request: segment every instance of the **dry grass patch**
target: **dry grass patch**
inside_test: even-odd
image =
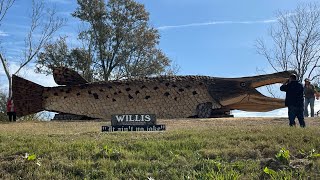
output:
[[[168,131],[160,132],[123,132],[101,133],[101,126],[110,124],[106,122],[96,121],[85,122],[81,121],[59,122],[32,122],[0,123],[0,179],[103,179],[107,178],[116,179],[146,179],[150,177],[156,179],[246,179],[273,178],[277,179],[286,178],[296,179],[315,178],[320,174],[320,162],[316,154],[320,153],[320,118],[307,118],[307,128],[289,128],[287,118],[223,118],[219,119],[194,119],[158,120],[157,124],[166,124]],[[301,163],[295,166],[287,164],[283,167],[275,156],[283,147],[290,152],[290,162]],[[37,155],[34,160],[29,160],[25,157],[25,153]],[[267,174],[264,170],[265,166],[274,170],[276,174]]]

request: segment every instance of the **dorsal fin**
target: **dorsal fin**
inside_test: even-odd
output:
[[[88,83],[84,78],[75,71],[71,69],[64,67],[54,67],[53,70],[53,75],[55,82],[59,85],[76,85]]]

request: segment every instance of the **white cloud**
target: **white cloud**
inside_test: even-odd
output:
[[[2,67],[0,70],[0,76],[6,75],[5,74],[5,72]]]
[[[26,67],[21,70],[18,75],[26,79],[38,84],[42,86],[49,87],[57,86],[57,85],[54,80],[52,75],[47,76],[43,74],[35,73],[34,69],[34,65],[33,67],[29,66],[30,67]],[[8,84],[7,79],[4,71],[2,67],[0,70],[0,76],[1,82],[0,89],[8,89]],[[11,72],[15,72],[18,70],[19,66],[20,65],[16,62],[12,62],[10,65],[9,70]]]
[[[49,75],[47,76],[43,74],[35,73],[34,68],[25,68],[18,74],[22,77],[29,80],[42,86],[49,87],[57,86],[57,85],[54,80],[52,75]],[[13,70],[12,72],[14,72]]]
[[[5,32],[0,30],[0,37],[5,37],[9,36],[9,34]]]
[[[207,26],[211,25],[228,24],[265,24],[277,22],[277,19],[267,19],[269,20],[252,21],[215,21],[209,22],[197,23],[193,23],[181,25],[165,26],[161,26],[156,29],[163,30],[171,29],[182,28],[190,27]]]
[[[204,26],[224,24],[265,24],[274,23],[278,21],[279,17],[274,17],[276,18],[262,20],[254,21],[248,20],[250,21],[215,21],[199,23],[193,23],[181,25],[163,26],[158,27],[157,29],[162,30],[172,29],[181,28],[191,27]],[[283,15],[285,16],[283,17],[290,17],[296,15],[296,13],[288,13]]]

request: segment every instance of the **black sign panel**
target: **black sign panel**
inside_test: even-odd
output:
[[[164,125],[119,125],[117,126],[102,126],[102,132],[106,132],[123,131],[162,131],[166,130],[166,126]]]
[[[154,114],[120,114],[118,115],[112,115],[111,120],[111,124],[112,126],[127,125],[156,125],[156,115]]]

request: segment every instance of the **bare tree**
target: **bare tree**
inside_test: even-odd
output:
[[[10,7],[14,4],[15,0],[0,0],[0,26],[1,24],[1,23],[6,14]]]
[[[276,24],[273,25],[270,30],[271,43],[273,44],[273,48],[268,48],[265,41],[261,39],[257,40],[256,45],[258,53],[264,56],[275,71],[291,70],[295,70],[300,81],[305,77],[309,77],[312,81],[320,76],[319,70],[320,48],[320,10],[318,4],[304,4],[299,6],[294,10],[290,12],[279,12]]]
[[[14,4],[15,0],[0,0],[0,25],[1,27],[1,23],[5,16],[6,16],[7,12],[12,5]],[[7,98],[5,93],[1,90],[0,93],[0,121],[5,119],[6,115],[6,102]],[[2,55],[2,53],[0,53],[0,57],[2,64],[4,63]],[[8,73],[7,68],[4,68],[6,74],[8,77],[9,71]]]
[[[24,57],[21,61],[19,68],[11,74],[9,71],[8,62],[5,57],[3,52],[0,52],[0,58],[8,80],[9,86],[9,98],[12,93],[12,86],[11,75],[16,74],[29,63],[33,60],[49,39],[51,39],[55,32],[56,32],[65,24],[65,19],[60,18],[56,15],[56,11],[53,9],[49,9],[45,7],[44,1],[38,1],[32,0],[32,11],[30,17],[31,21],[30,28],[26,36],[25,41]],[[7,7],[6,11],[10,6],[5,6]],[[13,2],[12,0],[8,2]]]

